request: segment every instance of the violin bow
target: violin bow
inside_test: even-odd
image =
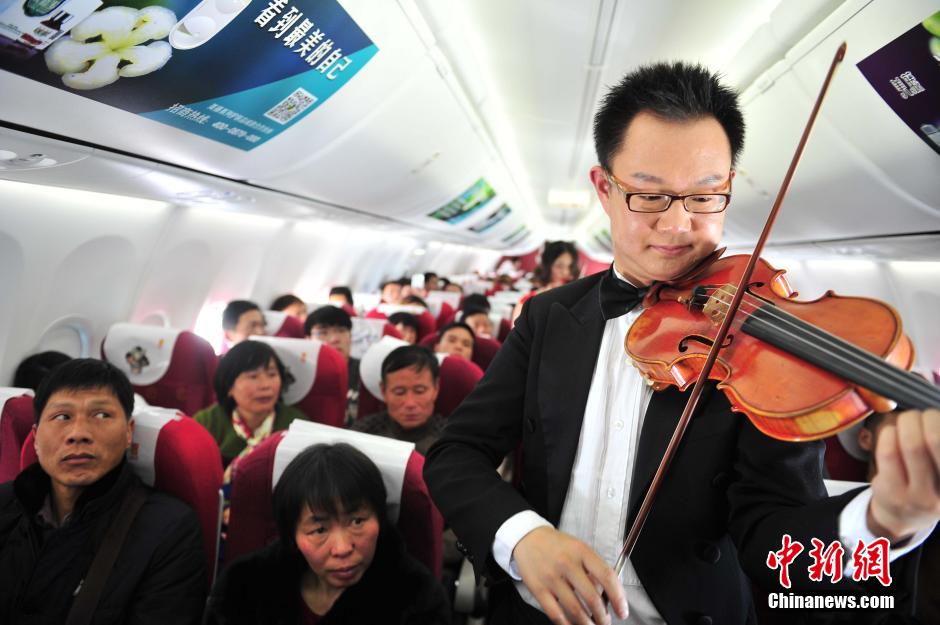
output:
[[[780,189],[754,250],[736,288],[733,298],[722,322],[675,430],[627,536],[614,568],[618,577],[631,554],[650,511],[653,501],[695,411],[719,351],[724,343],[753,272],[779,211],[817,116],[838,64],[845,58],[846,45],[844,41],[835,54]]]

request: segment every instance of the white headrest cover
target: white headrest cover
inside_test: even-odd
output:
[[[140,479],[145,483],[152,486],[155,480],[155,467],[154,462],[156,446],[160,431],[169,422],[183,418],[177,410],[173,409],[146,406],[136,410],[133,415],[134,429],[132,445],[128,453],[128,462]]]
[[[381,340],[371,346],[362,357],[360,364],[360,381],[375,398],[382,399],[383,395],[381,391],[381,367],[384,360],[394,349],[410,344],[403,340],[389,336],[383,336]]]
[[[281,329],[288,315],[282,311],[264,310],[263,314],[265,322],[265,332],[269,335],[273,336]]]
[[[352,317],[351,343],[350,356],[357,359],[361,359],[368,348],[382,338],[384,329],[387,321],[382,319],[369,319],[362,317]]]
[[[377,308],[378,312],[382,313],[387,317],[399,312],[403,312],[418,316],[422,315],[427,310],[423,307],[418,305],[407,305],[382,303]]]
[[[284,403],[291,405],[300,401],[309,393],[316,378],[319,352],[323,343],[312,339],[301,339],[267,336],[251,336],[249,339],[267,343],[274,349],[282,363],[294,379],[293,383],[284,391],[283,396]]]
[[[459,305],[461,295],[460,293],[445,291],[430,291],[425,299],[431,307],[437,306],[437,311],[435,315],[440,314],[440,310],[442,302],[447,302],[456,311]]]
[[[324,425],[308,421],[294,420],[275,451],[272,480],[272,491],[286,467],[298,454],[309,446],[321,443],[331,444],[341,442],[350,444],[360,450],[374,462],[381,472],[387,493],[387,510],[389,519],[394,523],[398,521],[405,472],[409,458],[414,448],[414,444],[397,440]]]
[[[175,343],[181,331],[178,329],[138,324],[118,323],[111,326],[104,342],[105,359],[119,368],[126,374],[133,385],[144,386],[155,384],[164,376],[169,367]]]

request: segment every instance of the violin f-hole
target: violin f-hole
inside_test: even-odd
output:
[[[696,335],[692,335],[684,338],[678,343],[678,351],[684,353],[688,351],[690,342],[695,342],[703,344],[710,349],[714,343],[714,341],[706,336]],[[730,347],[733,342],[734,336],[733,334],[729,334],[726,338],[725,342],[721,345],[720,349],[724,349]]]

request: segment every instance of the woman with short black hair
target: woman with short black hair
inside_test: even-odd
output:
[[[205,621],[206,625],[301,625],[364,624],[369,623],[431,625],[449,623],[449,612],[443,588],[424,567],[405,552],[402,540],[386,517],[386,490],[379,469],[365,454],[346,443],[330,445],[321,444],[305,449],[288,465],[273,491],[273,508],[280,539],[271,545],[236,561],[220,576],[210,597]]]
[[[292,379],[272,348],[267,344],[259,341],[249,340],[237,344],[221,358],[214,379],[214,388],[218,402],[198,412],[193,417],[209,431],[219,446],[224,466],[228,466],[235,459],[246,454],[272,432],[286,429],[295,418],[307,418],[300,410],[282,403],[283,390],[288,386]]]

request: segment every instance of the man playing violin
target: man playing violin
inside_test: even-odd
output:
[[[781,592],[777,572],[767,566],[768,553],[779,549],[785,533],[809,547],[812,538],[845,544],[847,573],[839,584],[811,582],[801,561],[788,568],[794,592],[814,594],[895,594],[895,613],[910,607],[918,546],[932,530],[940,514],[940,410],[906,412],[880,436],[876,453],[879,471],[871,487],[828,498],[822,482],[822,443],[784,443],[761,434],[746,418],[731,413],[727,398],[710,385],[666,476],[634,550],[619,577],[611,568],[679,418],[688,395],[673,388],[653,393],[623,351],[623,337],[639,314],[644,286],[681,276],[717,249],[730,199],[735,162],[743,146],[744,124],[736,96],[704,68],[678,63],[647,66],[629,74],[605,96],[593,126],[599,163],[589,175],[610,222],[615,258],[612,268],[530,299],[483,380],[450,418],[442,439],[430,450],[424,475],[432,494],[477,573],[495,581],[493,623],[600,623],[629,617],[629,623],[722,625],[755,622],[751,582],[765,591]],[[859,539],[869,543],[876,535],[890,539],[893,584],[888,588],[851,581],[852,552]],[[501,481],[495,467],[518,448],[517,486]],[[848,614],[806,615],[865,623],[884,614],[858,610]],[[611,616],[601,593],[610,598]]]

